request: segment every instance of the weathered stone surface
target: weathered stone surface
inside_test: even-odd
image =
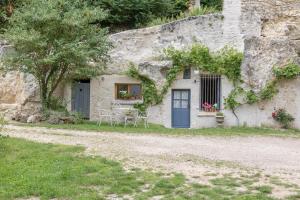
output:
[[[114,44],[114,48],[110,53],[112,60],[108,67],[109,71],[108,73],[119,73],[128,69],[129,63],[132,62],[137,65],[141,63],[158,60],[163,54],[164,48],[173,47],[180,49],[187,48],[196,42],[198,42],[206,45],[212,49],[219,49],[223,47],[227,44],[237,47],[238,49],[242,49],[242,36],[238,34],[233,34],[233,31],[237,29],[238,25],[234,20],[238,20],[238,17],[230,18],[229,16],[220,14],[212,14],[201,16],[188,18],[160,26],[157,26],[143,29],[131,30],[115,34],[110,37]],[[228,12],[226,14],[230,15],[232,13]]]
[[[243,76],[243,80],[250,86],[254,87],[255,89],[260,90],[273,76],[272,70],[274,66],[281,66],[286,64],[291,61],[297,59],[298,55],[293,42],[289,40],[285,39],[281,39],[258,37],[252,37],[245,40],[245,58],[242,67]]]
[[[141,74],[146,75],[149,77],[150,77],[157,82],[158,86],[163,84],[164,80],[166,76],[167,70],[171,68],[172,64],[172,62],[168,61],[154,61],[150,62],[150,61],[148,62],[140,63],[138,67],[139,70]]]
[[[31,75],[18,72],[9,72],[5,73],[0,71],[0,112],[6,112],[4,113],[10,117],[8,118],[13,118],[15,112],[18,111],[23,110],[23,112],[28,112],[29,115],[36,111],[39,108],[35,105],[33,110],[31,105],[30,107],[30,102],[34,102],[38,101],[38,87],[34,77]],[[7,45],[3,42],[2,45],[0,42],[0,66],[1,64],[1,57],[6,49]]]
[[[40,114],[34,114],[36,115],[32,115],[27,118],[27,123],[37,123],[41,121],[42,121],[43,116]]]

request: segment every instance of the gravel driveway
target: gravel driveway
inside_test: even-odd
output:
[[[146,169],[152,169],[156,171],[173,172],[183,173],[193,181],[208,182],[210,175],[219,176],[228,174],[240,176],[241,174],[254,173],[259,173],[264,174],[264,177],[279,177],[280,179],[300,186],[300,139],[296,138],[268,137],[257,136],[251,137],[225,137],[191,136],[163,136],[151,134],[144,135],[138,134],[112,133],[92,132],[38,128],[34,128],[14,126],[8,126],[7,134],[13,137],[23,138],[34,141],[45,143],[53,143],[71,145],[81,145],[85,147],[88,154],[95,155],[100,155],[107,158],[121,161],[126,168],[131,168],[136,167]]]

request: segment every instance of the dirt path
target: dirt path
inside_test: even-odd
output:
[[[7,134],[13,137],[23,138],[34,141],[45,143],[54,143],[70,145],[81,145],[87,148],[86,153],[94,155],[100,155],[112,159],[120,161],[128,168],[136,167],[156,170],[168,172],[176,172],[183,173],[192,180],[207,183],[211,176],[222,176],[226,174],[230,174],[236,176],[258,173],[263,174],[261,182],[265,182],[266,177],[279,178],[284,181],[300,186],[300,139],[294,138],[260,137],[261,136],[249,137],[221,137],[191,136],[170,136],[131,134],[90,132],[65,130],[58,130],[42,128],[32,128],[12,126],[8,126]],[[286,191],[278,188],[277,196],[284,196]]]

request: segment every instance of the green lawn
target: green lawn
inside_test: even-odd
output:
[[[296,137],[300,136],[300,130],[280,130],[268,128],[251,128],[243,127],[221,128],[216,128],[194,129],[169,129],[159,125],[150,124],[150,128],[146,128],[141,124],[137,127],[126,127],[119,125],[113,127],[107,124],[104,124],[99,127],[96,122],[85,121],[83,124],[67,124],[53,125],[45,123],[33,124],[20,124],[27,126],[38,126],[50,128],[68,129],[75,130],[93,131],[106,132],[110,132],[133,133],[152,133],[172,135],[205,135],[210,136],[208,135],[217,136],[248,136],[255,135],[278,136],[291,136]]]
[[[90,157],[83,155],[83,148],[79,147],[45,144],[40,144],[18,139],[0,137],[0,199],[7,200],[18,198],[40,197],[42,199],[85,199],[89,200],[96,199],[103,199],[114,196],[126,198],[130,197],[140,200],[160,196],[164,199],[189,200],[199,200],[203,199],[214,200],[224,199],[243,200],[266,200],[273,199],[269,196],[272,192],[272,187],[265,185],[257,187],[253,186],[259,176],[257,175],[240,178],[234,178],[229,175],[221,178],[212,178],[210,184],[206,185],[191,183],[181,174],[161,174],[143,170],[135,169],[125,171],[119,163],[99,157]],[[289,199],[296,199],[298,196],[294,196]],[[242,190],[239,188],[247,188]]]

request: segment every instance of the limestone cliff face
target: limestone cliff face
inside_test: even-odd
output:
[[[248,81],[258,89],[265,85],[272,75],[272,67],[275,65],[280,66],[285,64],[291,60],[295,60],[300,62],[299,56],[300,54],[300,0],[265,0],[261,1],[243,0],[242,3],[241,30],[245,37],[245,61],[243,67],[244,79]]]
[[[245,38],[245,47],[244,49],[245,59],[242,66],[243,78],[248,86],[254,87],[254,90],[259,91],[272,77],[272,68],[275,66],[281,66],[286,64],[292,60],[300,64],[300,0],[260,0],[256,1],[248,0],[242,0],[241,5],[242,12],[241,19],[241,31]],[[300,128],[300,108],[299,104],[300,98],[300,78],[290,81],[284,81],[280,83],[280,93],[271,101],[259,103],[257,112],[252,105],[247,112],[251,114],[251,109],[259,114],[260,124],[272,122],[270,114],[274,108],[284,108],[296,118],[295,123],[296,127]]]
[[[30,111],[35,112],[36,108],[36,104],[34,109],[30,108],[37,101],[38,97],[38,87],[34,78],[32,75],[16,72],[2,73],[0,71],[0,112],[4,112],[8,115],[12,116],[16,111],[25,111],[30,113]],[[5,53],[7,45],[3,43],[0,43],[0,57]]]

